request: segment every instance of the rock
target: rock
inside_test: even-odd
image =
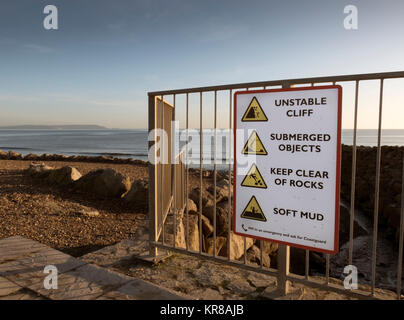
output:
[[[9,151],[8,154],[8,159],[13,160],[20,160],[24,157],[22,155],[18,153],[13,151]]]
[[[68,156],[64,155],[54,154],[53,153],[52,158],[55,161],[63,161],[68,159]]]
[[[61,185],[62,186],[67,185],[81,178],[81,173],[75,168],[70,166],[66,166],[61,168],[53,170],[52,169],[46,179],[47,182],[51,184]]]
[[[260,248],[259,248],[255,245],[253,245],[247,252],[247,257],[248,261],[261,265],[261,253]],[[263,252],[262,256],[263,264],[264,267],[270,267],[270,258],[268,253]]]
[[[54,168],[46,165],[43,163],[37,163],[33,162],[35,163],[31,163],[29,167],[26,171],[28,174],[29,175],[36,178],[43,178],[47,177]]]
[[[301,275],[305,275],[305,261],[306,251],[303,249],[292,247],[290,247],[290,272]],[[325,258],[321,255],[312,251],[311,250],[309,255],[310,263],[309,265],[310,269],[310,273],[315,271],[323,273],[325,272]]]
[[[89,208],[82,208],[84,209],[74,212],[74,213],[81,216],[92,217],[96,217],[100,215],[100,213],[96,210]]]
[[[400,219],[401,215],[401,209],[399,205],[393,205],[389,204],[391,205],[386,205],[383,209],[383,216],[387,221],[389,225],[390,226],[394,228],[395,226],[399,232]]]
[[[230,259],[235,260],[237,260],[241,258],[244,254],[244,238],[240,236],[236,235],[232,232],[230,232]],[[254,242],[255,241],[251,238],[246,238],[246,250],[247,250],[253,246]],[[227,240],[221,251],[219,255],[223,256],[227,256]]]
[[[194,215],[189,215],[189,222],[188,241],[189,249],[193,251],[199,251],[200,243],[199,233],[199,229],[198,220],[199,222],[198,216]]]
[[[1,150],[0,151],[0,159],[7,159],[8,157],[8,153]]]
[[[127,192],[123,199],[126,202],[132,206],[140,209],[145,212],[148,210],[148,204],[149,198],[148,191],[149,193],[148,185],[148,181],[144,180],[135,180],[132,184],[131,188],[130,188],[129,192]]]
[[[223,200],[223,199],[227,199],[229,194],[229,190],[228,185],[221,187],[217,185],[216,188],[216,202],[219,202]],[[213,198],[214,190],[214,186],[212,185],[206,190],[212,195],[212,200]]]
[[[202,220],[202,227],[203,233],[205,237],[209,237],[213,232],[214,229],[210,222],[208,218],[203,215],[201,216]]]
[[[261,243],[263,247],[263,252],[269,255],[274,255],[277,253],[278,249],[278,244],[274,242],[269,241],[265,241],[264,240],[260,241],[257,241],[257,244],[258,248],[261,248]]]
[[[46,154],[42,154],[40,157],[40,159],[45,160],[52,160],[52,155],[50,154],[44,153]]]
[[[187,205],[188,209],[188,213],[196,213],[194,214],[198,213],[198,209],[194,201],[193,200],[188,198]]]
[[[227,210],[219,206],[216,206],[216,229],[217,235],[222,235],[227,234],[229,226],[229,215]],[[208,206],[203,208],[203,215],[205,215],[210,221],[213,226],[214,216],[214,207],[212,206]]]
[[[227,239],[224,237],[217,237],[216,240],[216,250],[215,254],[216,256],[219,255],[220,252],[223,247],[226,243]],[[213,254],[213,238],[210,238],[206,239],[206,248],[207,248],[206,252],[211,255]]]
[[[188,218],[189,227],[188,232],[188,238],[189,250],[195,251],[199,251],[199,246],[200,242],[199,235],[199,221],[198,216],[194,215],[189,215]],[[176,247],[182,248],[186,248],[186,236],[185,238],[186,230],[186,218],[180,214],[176,214],[176,234],[175,243]],[[169,245],[173,245],[173,217],[172,215],[167,218],[165,225],[165,243]],[[161,237],[159,241],[163,240]]]
[[[38,155],[30,153],[31,154],[29,154],[25,156],[24,157],[25,160],[30,160],[35,161],[33,160],[38,160],[39,156],[38,158]]]
[[[76,189],[86,193],[92,193],[97,195],[101,197],[120,197],[127,192],[130,188],[130,179],[112,169],[108,168],[109,169],[101,169],[94,171],[92,171],[82,177],[74,183]]]
[[[340,208],[340,217],[339,238],[339,247],[342,247],[343,244],[349,241],[350,223],[350,211],[345,207],[341,205]],[[365,235],[369,234],[368,233],[358,222],[354,220],[354,238]]]
[[[202,207],[209,206],[213,205],[213,197],[206,189],[202,188]],[[199,209],[200,203],[199,205],[200,199],[200,188],[198,187],[193,189],[192,190],[189,194],[189,199],[191,199],[198,207]]]

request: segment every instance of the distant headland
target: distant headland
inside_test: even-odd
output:
[[[13,129],[22,130],[91,130],[108,129],[108,128],[98,125],[17,125],[15,126],[0,126],[0,129],[10,129],[15,130]]]

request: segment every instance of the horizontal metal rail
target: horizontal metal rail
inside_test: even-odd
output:
[[[398,71],[396,72],[374,73],[349,75],[333,76],[307,78],[303,78],[280,80],[266,81],[232,84],[226,85],[210,86],[190,88],[180,89],[149,92],[148,95],[153,96],[177,94],[192,93],[198,93],[203,92],[236,89],[241,89],[258,87],[269,86],[274,86],[288,84],[292,85],[301,84],[332,82],[358,81],[361,80],[376,80],[385,79],[404,78],[404,71]]]

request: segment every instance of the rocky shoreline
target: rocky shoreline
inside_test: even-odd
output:
[[[15,160],[38,161],[53,161],[76,162],[83,162],[102,163],[125,164],[132,164],[136,165],[147,166],[149,162],[141,160],[129,158],[120,158],[109,156],[101,155],[103,156],[83,156],[75,155],[71,156],[55,154],[41,154],[43,155],[31,154],[23,155],[19,153],[12,151],[7,152],[0,150],[0,160]]]

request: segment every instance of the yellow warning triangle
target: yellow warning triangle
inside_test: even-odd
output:
[[[267,155],[268,154],[256,131],[254,130],[250,136],[243,149],[242,154],[246,154]]]
[[[256,164],[253,164],[250,169],[246,176],[244,178],[241,184],[241,186],[259,188],[267,189],[267,186]]]
[[[243,211],[241,215],[241,218],[250,219],[259,221],[266,222],[267,220],[264,214],[255,197],[253,195],[246,207]]]
[[[254,121],[268,121],[268,119],[258,101],[256,97],[253,97],[246,111],[243,116],[241,121],[243,122]]]

